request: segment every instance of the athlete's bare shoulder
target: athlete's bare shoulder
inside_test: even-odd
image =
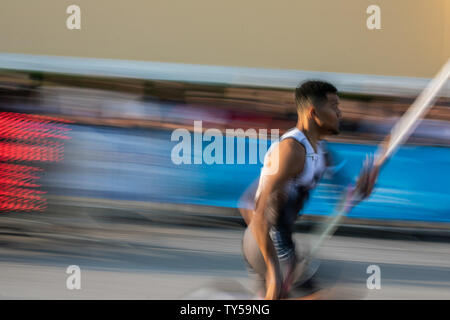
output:
[[[280,141],[280,148],[284,148],[285,151],[291,153],[292,158],[293,157],[299,157],[304,158],[306,154],[306,150],[303,144],[302,144],[295,139],[291,137],[284,139]]]
[[[305,147],[299,142],[292,138],[286,138],[281,141],[277,147],[277,152],[272,153],[272,158],[275,157],[278,159],[270,159],[274,162],[277,160],[279,161],[279,166],[280,172],[284,175],[290,176],[294,176],[300,173],[303,169],[305,160],[306,152]]]

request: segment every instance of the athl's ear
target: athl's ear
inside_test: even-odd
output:
[[[317,115],[317,114],[314,107],[311,106],[308,112],[308,117],[312,119],[313,119],[318,116]]]
[[[323,122],[322,121],[317,111],[314,107],[311,107],[311,110],[309,112],[309,117],[319,123]]]

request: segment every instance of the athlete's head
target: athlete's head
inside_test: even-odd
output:
[[[337,94],[337,90],[331,83],[320,81],[307,81],[300,84],[295,90],[295,99],[299,121],[304,122],[311,120],[315,122],[323,134],[339,134],[339,121],[341,117],[341,113],[338,107],[339,103],[339,98]]]

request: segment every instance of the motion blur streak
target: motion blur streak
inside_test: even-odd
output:
[[[42,186],[37,182],[44,170],[37,165],[46,162],[59,162],[63,160],[64,144],[58,140],[71,139],[68,135],[69,128],[65,127],[70,121],[53,117],[5,112],[0,112],[0,211],[44,211],[47,206],[46,199],[41,196],[47,192],[37,189]]]
[[[227,129],[279,129],[281,135],[296,123],[293,90],[288,88],[235,86],[213,83],[196,83],[38,73],[0,72],[0,268],[0,299],[182,299],[231,299],[250,295],[251,282],[242,256],[241,247],[244,223],[236,208],[244,191],[260,175],[261,163],[236,164],[237,152],[233,154],[235,164],[175,164],[171,158],[172,151],[179,142],[170,140],[175,129],[184,128],[193,137],[195,121],[202,121],[203,133],[212,128],[222,132],[218,141],[227,151],[229,141],[244,142],[246,156],[255,145],[259,148],[270,141],[242,136],[226,137]],[[450,179],[450,96],[441,96],[412,135],[388,163],[380,176],[373,194],[346,216],[336,235],[326,243],[316,258],[321,264],[317,277],[319,284],[338,283],[339,299],[448,299],[450,295],[450,257],[449,253],[450,225],[448,186]],[[367,153],[372,153],[415,99],[414,94],[404,94],[412,88],[410,79],[404,79],[396,85],[381,81],[363,82],[347,74],[347,85],[338,85],[339,89],[352,87],[357,81],[366,92],[377,86],[376,94],[342,90],[340,98],[342,115],[341,134],[326,142],[334,160],[334,175],[325,176],[313,194],[296,226],[295,240],[301,253],[315,242],[315,231],[330,215],[343,187],[353,182]],[[81,268],[81,290],[66,289],[67,267],[75,264]],[[381,291],[367,288],[368,269],[373,264],[381,269]],[[213,141],[200,141],[197,154],[194,139],[187,138],[191,147],[185,154],[191,161],[203,155]],[[400,84],[407,91],[396,92]]]

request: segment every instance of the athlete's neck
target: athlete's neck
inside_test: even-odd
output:
[[[300,122],[298,122],[296,126],[296,128],[303,132],[311,144],[314,149],[317,150],[317,145],[318,141],[322,139],[322,135],[320,134],[319,129],[315,123],[306,123],[305,125]]]

